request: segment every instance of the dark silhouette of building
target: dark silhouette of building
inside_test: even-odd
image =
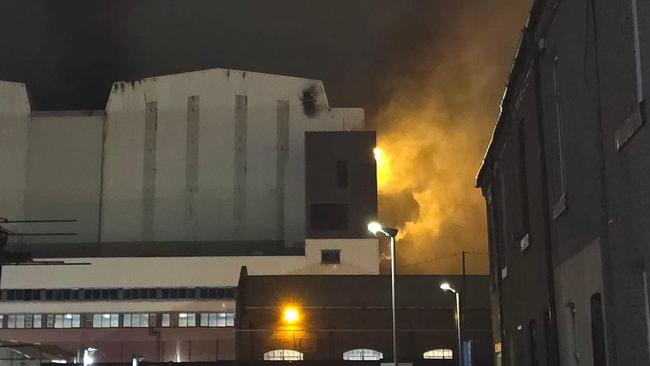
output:
[[[640,365],[650,363],[649,348],[650,318],[647,275],[649,260],[650,137],[645,123],[647,86],[643,81],[650,72],[647,56],[650,51],[650,6],[637,0],[584,2],[537,0],[534,4],[513,65],[492,140],[477,179],[487,203],[491,265],[491,289],[496,358],[502,365]]]
[[[391,309],[390,304],[390,276],[367,276],[361,275],[343,276],[309,275],[248,276],[243,268],[239,284],[236,327],[236,359],[246,361],[282,358],[280,351],[290,351],[290,357],[307,361],[336,361],[360,359],[392,361]],[[397,319],[400,362],[424,363],[450,365],[457,363],[457,342],[454,317],[454,296],[439,289],[440,282],[448,281],[460,288],[462,281],[461,276],[405,275],[397,277]],[[492,355],[488,285],[488,278],[484,276],[468,276],[466,283],[465,325],[464,330],[465,339],[472,340],[472,357],[476,365],[492,365]],[[286,322],[284,311],[288,308],[294,308],[298,316],[296,322]]]

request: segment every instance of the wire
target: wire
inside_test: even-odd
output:
[[[431,263],[451,258],[455,257],[460,256],[462,255],[462,251],[461,253],[458,253],[440,257],[433,258],[423,261],[420,262],[410,263],[404,265],[400,265],[399,268],[402,268],[414,266],[429,263]],[[479,252],[464,252],[465,254],[487,256],[487,253]]]
[[[418,262],[403,264],[404,265],[399,265],[399,268],[403,268],[408,267],[415,266],[423,264],[436,262],[447,259],[455,257],[460,256],[460,254],[452,254],[450,255],[433,258],[426,260]]]

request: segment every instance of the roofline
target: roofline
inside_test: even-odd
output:
[[[43,111],[39,110],[37,111],[31,111],[30,116],[33,117],[59,117],[82,116],[103,116],[106,114],[105,110],[45,110]]]
[[[295,79],[322,83],[324,82],[320,79],[308,78],[298,76],[282,74],[277,74],[262,72],[244,70],[225,68],[214,67],[214,68],[197,69],[195,70],[176,72],[178,73],[158,74],[135,79],[131,79],[119,80],[113,82],[113,84],[118,83],[129,83],[147,81],[158,78],[172,76],[204,72],[213,71],[236,72],[244,74],[251,74],[265,76],[271,76]]]
[[[475,188],[479,188],[481,179],[494,149],[494,144],[497,134],[501,127],[504,114],[504,106],[507,100],[510,96],[512,92],[511,86],[515,75],[515,71],[520,61],[521,52],[523,49],[526,31],[527,31],[526,26],[521,32],[518,44],[510,70],[508,74],[507,80],[500,104],[500,108],[492,134],[481,164],[475,178]]]
[[[281,274],[259,275],[247,275],[247,279],[254,278],[279,278],[277,277],[285,278],[330,278],[334,279],[339,278],[389,278],[391,274],[372,274],[367,273],[363,274],[338,274],[334,275],[326,274]],[[399,274],[395,277],[410,278],[462,278],[463,274]],[[489,278],[488,274],[483,275],[475,274],[466,274],[465,278]]]
[[[513,92],[511,88],[516,72],[522,61],[522,52],[526,44],[527,35],[532,34],[545,34],[549,20],[544,18],[544,14],[553,14],[557,9],[559,2],[555,2],[551,4],[548,0],[534,0],[525,25],[521,32],[514,59],[510,68],[510,73],[508,74],[506,86],[501,99],[500,108],[491,138],[482,161],[475,178],[475,188],[481,188],[481,180],[494,149],[494,142],[503,122],[503,107],[512,95]]]
[[[475,178],[475,188],[480,188],[482,179],[486,168],[490,162],[490,158],[495,148],[494,143],[503,123],[504,113],[504,106],[508,101],[513,91],[512,89],[514,78],[522,60],[522,52],[525,48],[526,44],[526,35],[538,27],[540,18],[546,4],[546,0],[535,0],[532,5],[526,24],[521,32],[520,37],[511,67],[507,78],[507,82],[502,97],[500,105],[500,110],[496,120],[492,135],[482,161]]]

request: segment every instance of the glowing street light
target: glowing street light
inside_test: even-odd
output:
[[[282,317],[285,323],[292,324],[297,323],[300,319],[300,312],[297,306],[293,305],[288,305],[286,306],[285,306],[282,312]]]
[[[380,233],[390,238],[391,273],[391,277],[392,323],[393,358],[394,366],[398,366],[398,352],[397,343],[396,320],[396,295],[395,286],[396,264],[396,236],[398,232],[398,229],[392,228],[384,228],[379,222],[373,221],[368,224],[367,228],[375,237]],[[379,151],[376,147],[375,151]]]
[[[461,333],[461,323],[460,300],[460,292],[453,287],[447,282],[442,282],[439,287],[445,292],[451,292],[455,294],[456,306],[455,304],[456,326],[457,335],[458,351],[458,355],[459,365],[462,366],[463,362],[462,358],[463,358],[462,342]]]
[[[451,286],[448,282],[445,282],[440,285],[440,289],[446,292],[446,291],[450,291],[454,293],[457,293],[457,291],[452,287]]]
[[[373,150],[374,160],[375,158],[376,163],[380,163],[381,161],[382,153],[380,148],[379,147],[375,147]]]

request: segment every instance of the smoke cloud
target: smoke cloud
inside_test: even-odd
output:
[[[399,67],[407,77],[391,80],[388,102],[377,111],[378,144],[383,154],[378,164],[379,204],[381,221],[399,226],[398,267],[402,273],[453,273],[461,270],[461,252],[466,251],[468,273],[487,273],[488,267],[485,204],[478,189],[474,189],[474,180],[491,134],[505,80],[531,2],[520,0],[468,0],[450,12],[443,22],[421,28],[430,36],[430,48],[420,46]],[[443,3],[437,7],[436,11],[448,11],[452,4]],[[420,37],[418,42],[427,43],[427,37]]]
[[[40,110],[103,109],[112,81],[219,67],[323,79],[331,106],[364,107],[368,121],[376,124],[384,159],[379,166],[380,218],[387,224],[400,227],[399,259],[400,271],[415,273],[459,271],[461,250],[479,254],[487,252],[484,204],[478,190],[474,189],[474,178],[490,136],[507,73],[531,0],[320,0],[246,0],[239,1],[189,0],[181,2],[173,0],[73,0],[67,1],[35,0],[27,1],[0,1],[0,79],[27,82],[33,108]],[[486,254],[468,255],[470,273],[487,272]]]

